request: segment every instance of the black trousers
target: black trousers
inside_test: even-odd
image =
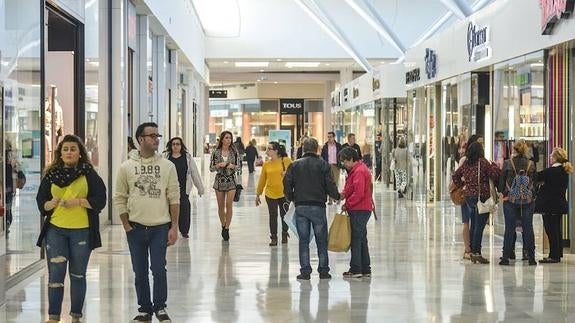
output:
[[[182,235],[188,235],[190,227],[191,217],[191,207],[189,197],[190,196],[184,193],[181,193],[180,198],[180,211],[178,225],[179,223],[179,230]]]
[[[550,251],[549,254],[549,258],[558,259],[558,260],[563,257],[562,234],[562,215],[546,213],[542,215],[543,219],[544,228],[549,240]]]
[[[277,232],[278,220],[277,222],[278,214],[278,208],[281,219],[282,225],[282,232],[288,232],[288,225],[284,222],[284,217],[286,213],[288,204],[284,197],[277,199],[271,199],[266,196],[266,202],[268,207],[269,213],[269,222],[271,238],[277,238]]]
[[[252,160],[248,159],[247,162],[249,173],[253,173],[255,170],[255,164],[254,166],[255,160]]]
[[[376,159],[375,168],[375,179],[379,181],[383,180],[382,179],[381,177],[382,169],[382,161]]]

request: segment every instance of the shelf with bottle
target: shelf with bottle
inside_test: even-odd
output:
[[[544,136],[521,136],[517,139],[522,139],[528,141],[544,141],[548,139]]]
[[[545,129],[544,124],[540,123],[541,124],[520,124],[520,134],[521,136],[530,137],[539,137],[544,135],[545,133]]]

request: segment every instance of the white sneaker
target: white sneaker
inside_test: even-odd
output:
[[[156,317],[160,323],[170,323],[172,322],[165,309],[161,309],[163,310],[158,310],[156,313]]]

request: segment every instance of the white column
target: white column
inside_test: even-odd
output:
[[[148,57],[147,47],[150,40],[149,35],[150,31],[149,26],[149,17],[144,15],[138,15],[138,51],[137,59],[134,60],[134,71],[139,73],[134,73],[134,95],[137,99],[138,104],[134,104],[134,126],[136,129],[139,124],[150,121],[150,111],[148,95],[149,93],[149,89],[147,65]],[[153,84],[154,90],[157,86],[157,80],[153,78]]]
[[[324,143],[327,139],[327,132],[332,131],[334,127],[332,126],[333,122],[332,117],[333,117],[332,112],[331,93],[335,90],[335,81],[326,81],[325,84],[324,96],[323,100],[324,100],[323,120],[324,126],[323,124],[324,133],[315,134],[316,138],[320,143]]]
[[[153,114],[152,121],[155,121],[159,126],[158,131],[165,136],[169,136],[168,129],[168,117],[167,119],[168,111],[167,100],[168,96],[167,85],[167,66],[168,64],[166,52],[166,40],[165,36],[155,36],[153,43],[153,67],[154,89],[153,94],[154,100]],[[160,141],[160,150],[169,139],[170,138],[162,138]]]
[[[168,121],[171,130],[170,137],[174,137],[178,131],[177,126],[177,105],[178,99],[180,95],[178,84],[178,70],[179,58],[177,50],[170,50],[171,56],[171,64],[168,65],[169,71],[169,78],[168,82],[169,84],[168,88],[171,89],[171,96],[170,100],[171,104],[169,108],[171,112],[170,114],[169,112],[170,118]],[[184,136],[182,132],[182,139]]]
[[[126,132],[127,122],[125,104],[127,98],[126,91],[126,79],[125,66],[127,66],[125,51],[127,47],[125,32],[126,23],[124,18],[126,14],[126,8],[123,1],[114,1],[111,9],[112,29],[110,32],[112,39],[112,46],[111,61],[110,61],[112,73],[111,96],[112,100],[111,117],[112,131],[108,132],[107,123],[100,123],[105,129],[107,136],[101,137],[108,140],[99,140],[99,144],[102,152],[101,159],[108,158],[103,152],[107,151],[111,156],[112,162],[111,166],[112,178],[115,178],[119,168],[126,155],[127,145]],[[115,190],[115,183],[113,180],[108,186],[108,194],[112,195]],[[114,210],[112,220],[112,224],[116,224],[120,223],[119,216]],[[112,140],[117,144],[112,145],[105,151],[104,146]],[[109,57],[107,55],[101,55],[101,59]],[[109,101],[101,99],[100,104]],[[101,87],[100,91],[104,90],[105,87]],[[107,165],[106,161],[100,164]],[[100,112],[107,109],[101,108]],[[104,0],[103,3],[108,3]]]

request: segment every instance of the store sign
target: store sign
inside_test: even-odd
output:
[[[550,35],[555,25],[562,19],[568,18],[573,11],[575,0],[539,0],[539,4],[541,9],[541,26],[543,35]]]
[[[406,73],[406,84],[410,84],[416,82],[420,80],[420,69],[418,68],[415,69],[410,71]]]
[[[209,90],[209,98],[227,98],[227,90]]]
[[[426,49],[425,62],[425,68],[426,74],[428,79],[434,78],[436,76],[437,68],[437,57],[434,51],[428,48]]]
[[[375,91],[380,89],[380,81],[379,77],[374,77],[372,80],[372,91],[376,92]]]
[[[491,50],[489,44],[490,40],[489,33],[489,26],[481,27],[470,22],[468,26],[467,39],[468,58],[470,62],[472,61],[477,62],[489,58],[491,55]]]
[[[210,117],[228,117],[229,115],[229,111],[227,110],[210,110]]]
[[[134,50],[136,50],[137,46],[137,26],[136,28],[137,20],[137,13],[136,8],[132,1],[128,1],[127,12],[127,40],[128,46]]]
[[[359,89],[358,87],[355,87],[354,86],[353,91],[352,95],[354,99],[358,97],[359,97]]]
[[[304,99],[280,99],[280,112],[282,115],[287,114],[303,114],[304,112]]]

